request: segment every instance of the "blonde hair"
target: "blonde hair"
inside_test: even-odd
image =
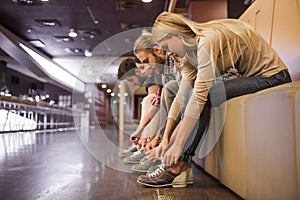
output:
[[[137,39],[134,45],[133,51],[135,55],[138,51],[142,50],[143,51],[153,52],[154,51],[153,48],[158,45],[152,40],[152,34],[150,33],[145,33],[141,35],[140,35]]]
[[[220,50],[224,68],[224,54],[222,46],[223,44],[223,38],[225,38],[228,53],[232,66],[234,66],[233,55],[238,54],[241,50],[240,44],[237,39],[244,41],[248,48],[253,48],[252,41],[252,37],[256,34],[250,26],[246,23],[239,20],[233,19],[223,19],[215,20],[204,23],[199,23],[188,19],[182,15],[169,12],[162,12],[157,18],[154,24],[152,31],[153,40],[157,42],[168,39],[173,35],[177,35],[194,38],[196,36],[202,36],[207,38],[210,44],[211,48],[210,56],[213,63],[216,64],[217,55],[214,54],[220,51],[217,50]],[[216,36],[218,37],[219,44],[215,44]],[[205,31],[209,29],[214,31]]]

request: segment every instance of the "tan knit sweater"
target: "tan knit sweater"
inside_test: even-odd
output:
[[[203,37],[199,37],[197,48],[197,55],[187,55],[185,63],[182,69],[182,79],[179,90],[174,100],[169,113],[168,118],[176,119],[180,112],[187,97],[188,99],[188,103],[184,112],[184,115],[196,119],[198,119],[207,100],[209,90],[215,80],[215,77],[224,70],[233,67],[229,58],[228,51],[226,51],[227,46],[224,39],[222,38],[223,43],[221,50],[219,43],[219,39],[217,36],[212,45],[210,45],[208,39],[202,36]],[[243,77],[256,76],[260,76],[269,77],[287,68],[278,55],[271,47],[268,43],[263,40],[261,36],[254,34],[250,36],[253,42],[253,48],[249,49],[245,44],[243,40],[239,39],[238,41],[240,49],[237,54],[233,55],[233,62],[235,63],[239,62],[239,66],[236,67],[239,72]],[[214,61],[213,63],[210,54],[212,48],[215,53]],[[189,99],[187,92],[192,86],[192,95]],[[211,31],[211,34],[217,34],[212,30],[205,30],[207,31]],[[223,51],[223,59],[221,55],[221,51]]]

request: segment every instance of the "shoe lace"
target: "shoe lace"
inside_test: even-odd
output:
[[[154,177],[160,174],[166,170],[167,168],[168,167],[164,164],[160,164],[162,165],[158,165],[160,166],[157,168],[152,172],[148,174],[148,177]]]
[[[145,157],[141,159],[140,164],[143,165],[147,164],[147,163],[149,160],[149,156],[148,155],[146,156]]]
[[[140,150],[136,150],[138,151],[133,152],[133,155],[137,155],[142,153],[142,151]]]

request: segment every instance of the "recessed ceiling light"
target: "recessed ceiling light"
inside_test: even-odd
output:
[[[52,27],[56,26],[60,26],[60,24],[57,20],[53,19],[36,19],[35,21],[43,25],[44,26],[48,26]]]
[[[75,29],[73,28],[71,28],[68,35],[71,37],[77,37],[78,34],[77,33]]]
[[[75,53],[78,53],[82,52],[82,49],[76,48],[74,49],[73,49]]]
[[[36,47],[40,47],[41,48],[45,47],[45,45],[41,40],[35,39],[37,40],[32,40],[28,41],[28,42]]]
[[[59,42],[70,42],[74,41],[74,39],[68,36],[53,36],[54,39]]]
[[[152,2],[152,0],[141,0],[143,1],[141,2],[148,3]]]
[[[35,5],[33,6],[38,5],[42,5],[41,1],[35,0],[12,0],[12,2],[23,5]]]
[[[89,50],[85,50],[84,54],[85,54],[86,57],[91,57],[93,55],[91,51]]]
[[[83,52],[83,50],[79,48],[65,48],[65,51],[69,53],[79,53]]]
[[[87,8],[88,12],[90,16],[90,17],[94,23],[94,24],[98,24],[99,22],[99,20],[95,18],[95,17],[90,7],[88,5]]]
[[[101,86],[103,89],[107,88],[107,85],[106,84],[102,84]]]

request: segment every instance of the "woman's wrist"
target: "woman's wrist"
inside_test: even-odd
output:
[[[180,139],[177,139],[177,137],[172,145],[176,146],[177,147],[182,149],[184,147],[185,143]]]
[[[139,126],[138,126],[136,130],[141,136],[142,131],[143,133],[144,127],[140,126]]]
[[[162,145],[168,145],[169,143],[169,139],[167,138],[163,138],[161,142]]]

